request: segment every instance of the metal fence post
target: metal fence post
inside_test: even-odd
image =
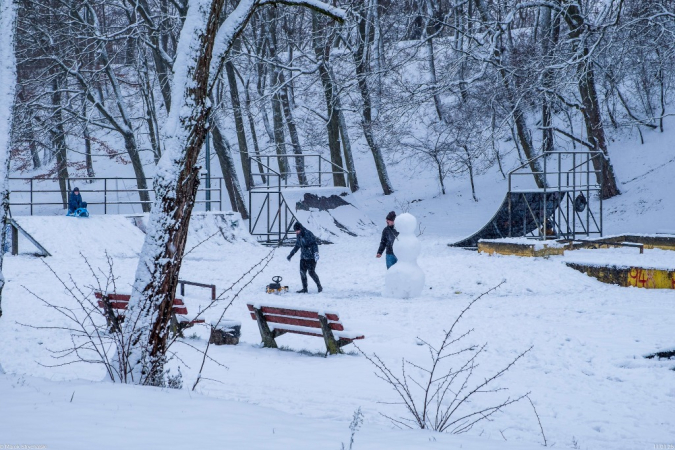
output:
[[[104,178],[104,215],[107,214],[107,178]]]
[[[33,180],[31,177],[30,182],[30,214],[32,217],[33,213]]]
[[[13,224],[11,225],[12,243],[12,255],[18,255],[19,253],[19,243],[18,232],[18,228]],[[3,226],[7,226],[4,223]]]
[[[543,198],[542,212],[543,216],[542,221],[542,240],[546,240],[547,236],[547,182],[548,184],[547,175],[547,158],[545,154],[543,157],[544,162],[543,177],[544,181],[543,192],[544,193]]]

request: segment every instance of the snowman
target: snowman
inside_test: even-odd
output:
[[[417,226],[417,221],[415,217],[407,212],[396,217],[395,224],[399,234],[394,247],[395,253],[398,260],[387,272],[385,280],[385,286],[384,295],[388,297],[405,298],[412,298],[420,295],[423,289],[425,281],[425,275],[421,268],[417,265],[417,259],[421,250],[421,243],[415,234],[415,230]]]

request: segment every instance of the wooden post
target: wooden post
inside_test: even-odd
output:
[[[102,294],[101,298],[103,303],[105,307],[105,314],[107,322],[110,332],[120,332],[121,330],[117,317],[112,306],[108,295]]]
[[[174,336],[178,335],[180,337],[184,337],[182,332],[182,328],[179,323],[175,313],[172,308],[172,312],[170,320],[170,328],[171,332]]]
[[[264,318],[262,310],[258,308],[254,308],[254,314],[256,318],[263,343],[263,347],[268,348],[278,348],[278,347],[274,338],[274,335],[270,330],[266,320]]]
[[[331,329],[325,316],[319,315],[319,319],[328,354],[329,353],[332,355],[343,353],[337,341],[336,341]]]

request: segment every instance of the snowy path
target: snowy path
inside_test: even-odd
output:
[[[227,366],[228,370],[208,362],[203,376],[216,381],[202,380],[197,390],[206,397],[194,403],[199,411],[186,405],[186,430],[203,429],[197,416],[205,411],[263,411],[237,402],[259,405],[270,413],[255,420],[263,423],[281,420],[290,429],[312,422],[311,433],[328,433],[327,448],[336,448],[349,437],[347,427],[355,409],[361,406],[373,444],[385,435],[403,448],[421,448],[420,444],[405,446],[382,413],[398,416],[404,413],[400,407],[381,403],[398,401],[389,387],[375,377],[372,366],[360,355],[348,354],[326,359],[297,351],[323,352],[322,339],[291,335],[280,336],[278,343],[294,351],[260,349],[257,326],[247,313],[246,301],[270,301],[294,306],[337,310],[346,326],[367,336],[358,346],[367,354],[377,353],[386,363],[398,368],[402,357],[425,365],[428,356],[415,340],[418,336],[434,344],[468,301],[505,279],[504,285],[472,307],[461,329],[474,328],[471,343],[489,343],[476,376],[490,376],[532,345],[532,351],[497,382],[508,389],[499,399],[531,392],[549,442],[568,449],[576,439],[581,448],[653,448],[653,444],[675,442],[675,388],[671,363],[647,360],[642,357],[657,350],[673,348],[672,318],[675,311],[675,296],[670,292],[608,286],[564,266],[564,258],[536,259],[482,255],[445,246],[448,240],[422,236],[423,250],[419,262],[428,280],[422,297],[412,300],[397,300],[381,297],[385,270],[384,262],[375,258],[377,242],[375,238],[344,238],[338,244],[323,246],[317,271],[326,290],[319,296],[310,280],[310,295],[267,296],[262,290],[273,275],[282,275],[293,291],[298,288],[297,261],[286,262],[287,247],[278,250],[271,265],[236,301],[226,316],[243,321],[241,345],[211,348],[210,355]],[[0,361],[7,374],[28,374],[53,380],[102,380],[103,369],[88,364],[50,368],[39,365],[52,363],[48,349],[57,350],[68,346],[67,334],[24,327],[16,322],[60,327],[64,321],[23,289],[22,285],[62,306],[72,302],[41,259],[24,255],[6,258],[7,285],[0,338]],[[270,250],[248,242],[227,243],[218,235],[195,249],[186,260],[181,278],[212,283],[223,289]],[[52,390],[68,397],[73,390],[91,392],[91,403],[111,402],[121,409],[137,395],[138,388],[110,386],[98,393],[98,384],[76,381],[51,384],[32,377],[22,382],[34,388],[21,388],[17,375],[0,376],[0,395],[11,391],[10,412],[31,410],[36,418],[53,414],[54,405],[44,402],[44,393]],[[436,437],[441,442],[456,442],[493,448],[497,443],[541,443],[540,429],[529,402],[519,402],[469,432],[470,438]],[[129,238],[107,236],[98,245],[91,239],[87,254],[91,264],[105,270],[104,249],[113,255],[119,286],[131,285],[140,238],[135,234]],[[93,283],[76,251],[65,246],[45,261],[66,281],[70,272],[81,286]],[[180,343],[174,348],[189,368],[180,363],[186,387],[193,384],[202,357],[195,351]],[[32,418],[22,414],[10,414],[10,436],[25,442]],[[194,327],[186,342],[203,349],[208,339],[207,329]],[[137,405],[146,408],[151,398],[189,397],[188,392],[153,393]],[[188,290],[188,309],[205,304],[197,290]],[[188,249],[210,234],[208,226],[191,236]],[[238,436],[236,418],[222,428],[223,436]],[[67,420],[76,421],[87,409],[67,414]],[[272,444],[252,429],[261,446]],[[145,436],[143,424],[129,436]],[[492,404],[495,400],[479,399],[477,404]],[[207,431],[205,441],[219,433]],[[137,233],[122,227],[122,234]]]

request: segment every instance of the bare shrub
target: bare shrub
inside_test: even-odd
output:
[[[457,330],[459,323],[469,309],[484,296],[501,286],[503,282],[472,300],[460,313],[444,336],[440,344],[436,346],[417,338],[428,350],[430,358],[429,365],[425,367],[402,358],[400,371],[395,371],[384,363],[380,357],[375,354],[370,356],[359,350],[377,369],[376,375],[394,389],[401,401],[393,404],[403,404],[407,412],[406,417],[396,418],[382,414],[396,424],[408,428],[417,428],[457,434],[469,431],[478,422],[486,420],[507,406],[527,397],[528,393],[514,397],[509,396],[490,406],[482,407],[474,407],[479,396],[494,394],[508,389],[494,387],[494,382],[510,369],[515,363],[531,350],[531,347],[518,355],[502,369],[487,377],[477,374],[479,356],[485,351],[487,344],[475,345],[464,343],[467,337],[472,333],[473,329],[463,332]]]
[[[57,362],[46,367],[56,367],[79,363],[100,364],[105,368],[108,378],[114,382],[135,383],[133,375],[131,358],[132,352],[131,338],[136,330],[136,323],[125,319],[109,304],[108,295],[117,292],[118,287],[112,258],[106,254],[107,270],[92,267],[85,255],[81,255],[94,280],[94,285],[84,287],[80,285],[70,276],[68,282],[60,277],[49,264],[43,261],[71,298],[78,304],[74,307],[61,306],[43,298],[24,286],[26,290],[48,307],[67,318],[67,325],[53,327],[24,324],[20,324],[35,329],[66,332],[70,335],[71,347],[49,351]],[[215,325],[219,324],[228,309],[239,295],[268,265],[274,255],[274,248],[227,288],[196,315],[195,320],[203,316],[206,311],[213,308],[221,310]],[[182,344],[202,354],[203,358],[194,388],[202,377],[202,372],[207,358],[220,366],[224,365],[207,356],[209,346],[202,350],[182,339],[180,333],[174,333],[167,345],[167,360],[176,359],[189,368],[171,349],[174,343]],[[168,369],[161,376],[153,385],[180,389],[183,385],[182,373],[171,374]],[[107,304],[107,314],[99,306],[94,291],[104,292],[101,301]]]

